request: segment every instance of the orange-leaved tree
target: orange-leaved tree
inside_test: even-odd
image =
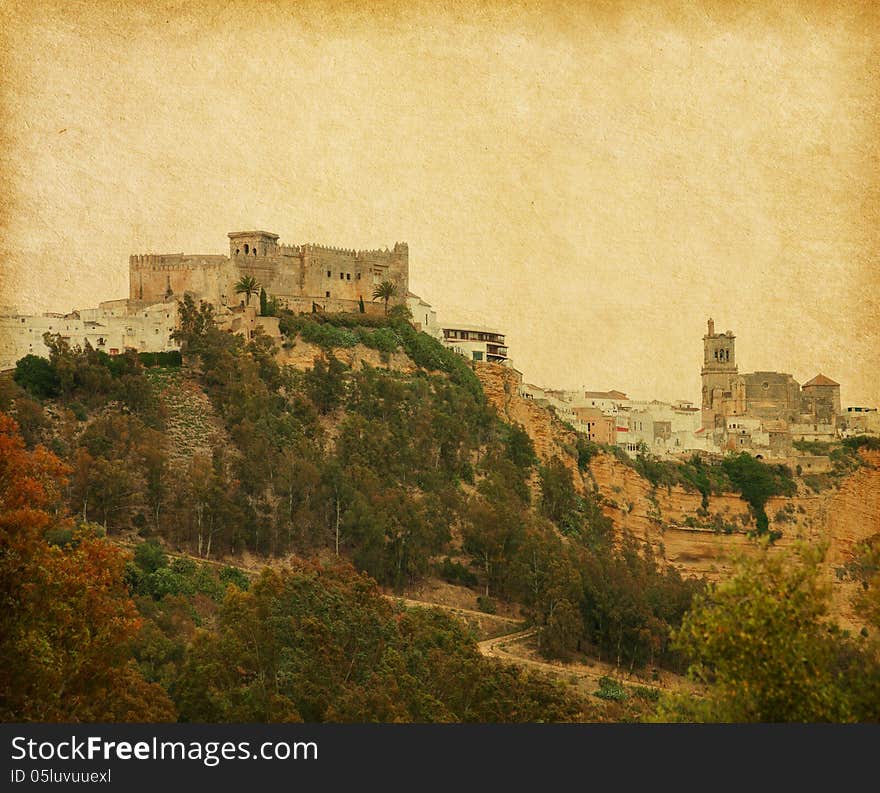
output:
[[[62,510],[60,494],[68,468],[42,446],[28,452],[13,418],[0,412],[0,721],[165,721],[175,719],[174,707],[161,687],[145,681],[131,658],[130,643],[140,628],[140,619],[123,580],[125,554],[87,527],[76,528]],[[47,541],[47,531],[56,538],[55,544]]]

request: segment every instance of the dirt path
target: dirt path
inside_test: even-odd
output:
[[[558,677],[566,678],[567,682],[575,683],[574,678],[581,689],[587,686],[586,694],[598,688],[600,677],[613,677],[624,682],[619,673],[613,666],[597,662],[592,666],[574,663],[555,663],[539,660],[522,654],[522,643],[537,634],[538,628],[530,628],[512,634],[482,641],[478,643],[479,650],[484,656],[497,658],[513,664],[525,667]],[[651,688],[656,687],[639,680],[633,680],[629,682]],[[514,652],[519,647],[520,653]]]
[[[613,665],[598,661],[589,664],[550,662],[533,657],[534,650],[524,646],[525,642],[537,635],[539,629],[535,627],[524,627],[525,621],[505,616],[494,615],[453,605],[398,596],[384,593],[385,598],[412,608],[435,608],[447,612],[468,624],[476,622],[483,627],[488,620],[504,633],[477,642],[477,647],[482,655],[554,676],[578,687],[583,693],[590,694],[597,688],[602,677],[611,677],[625,684],[643,686],[647,688],[666,690],[683,688],[684,681],[676,676],[668,675],[666,680],[651,682],[623,674]],[[224,562],[206,559],[166,550],[166,554],[171,558],[186,559],[218,567],[227,566]],[[113,542],[131,550],[137,543],[114,537]],[[252,579],[260,573],[257,569],[238,567]]]

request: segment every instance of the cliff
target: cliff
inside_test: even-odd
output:
[[[757,553],[759,546],[747,533],[755,527],[747,504],[735,493],[712,495],[703,509],[701,494],[679,486],[656,487],[611,453],[600,453],[591,459],[588,471],[579,472],[574,451],[576,436],[550,411],[519,395],[520,375],[514,370],[489,363],[475,366],[487,397],[506,421],[520,423],[529,434],[542,462],[558,455],[572,471],[577,488],[597,488],[605,515],[611,518],[616,529],[628,531],[650,543],[658,554],[686,575],[705,576],[716,581],[729,573],[736,556]],[[827,544],[826,567],[833,594],[835,613],[851,627],[859,627],[850,605],[857,584],[846,579],[842,569],[853,557],[854,546],[880,531],[880,452],[861,452],[861,466],[840,482],[839,486],[816,494],[799,481],[797,496],[770,498],[766,507],[771,529],[782,533],[771,549],[778,553],[800,541]]]

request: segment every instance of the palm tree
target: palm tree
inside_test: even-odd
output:
[[[373,300],[382,299],[385,305],[385,313],[387,316],[388,310],[388,304],[391,299],[397,295],[397,287],[394,282],[385,280],[374,288],[372,296]]]
[[[243,275],[234,287],[236,294],[246,294],[246,304],[249,305],[249,301],[251,296],[259,293],[261,286],[256,280],[254,276],[248,275]]]

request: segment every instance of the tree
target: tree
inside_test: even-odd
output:
[[[830,589],[820,566],[824,549],[799,547],[793,556],[769,553],[766,548],[759,558],[740,561],[735,577],[710,589],[705,597],[698,597],[674,638],[675,645],[691,659],[690,675],[708,687],[706,699],[689,706],[673,701],[671,714],[690,720],[736,722],[811,722],[848,721],[863,717],[865,670],[873,667],[873,685],[876,692],[878,666],[862,646],[841,632],[828,616]]]
[[[259,291],[260,305],[260,316],[268,316],[268,299],[267,294],[265,288],[261,286]]]
[[[243,275],[235,285],[234,288],[236,294],[244,294],[246,298],[246,304],[249,305],[249,301],[251,296],[259,293],[261,286],[257,281],[255,277],[250,275]]]
[[[304,378],[307,392],[315,406],[321,414],[326,414],[338,407],[345,395],[345,383],[344,374],[346,370],[345,364],[338,360],[331,352],[325,357],[315,359],[312,370],[307,371]]]
[[[161,687],[145,682],[130,657],[129,646],[141,626],[124,581],[125,554],[87,527],[77,530],[59,507],[66,468],[57,458],[41,447],[26,452],[14,421],[0,413],[0,601],[5,605],[0,611],[0,721],[173,721],[174,707]],[[50,546],[45,535],[70,532],[71,542]]]
[[[388,315],[388,307],[389,301],[397,295],[397,286],[394,282],[386,280],[377,285],[374,289],[372,294],[373,300],[382,299],[384,303],[385,314]]]
[[[28,354],[17,361],[13,378],[17,384],[39,399],[55,397],[60,393],[61,383],[58,374],[53,365],[49,360],[32,354]]]

